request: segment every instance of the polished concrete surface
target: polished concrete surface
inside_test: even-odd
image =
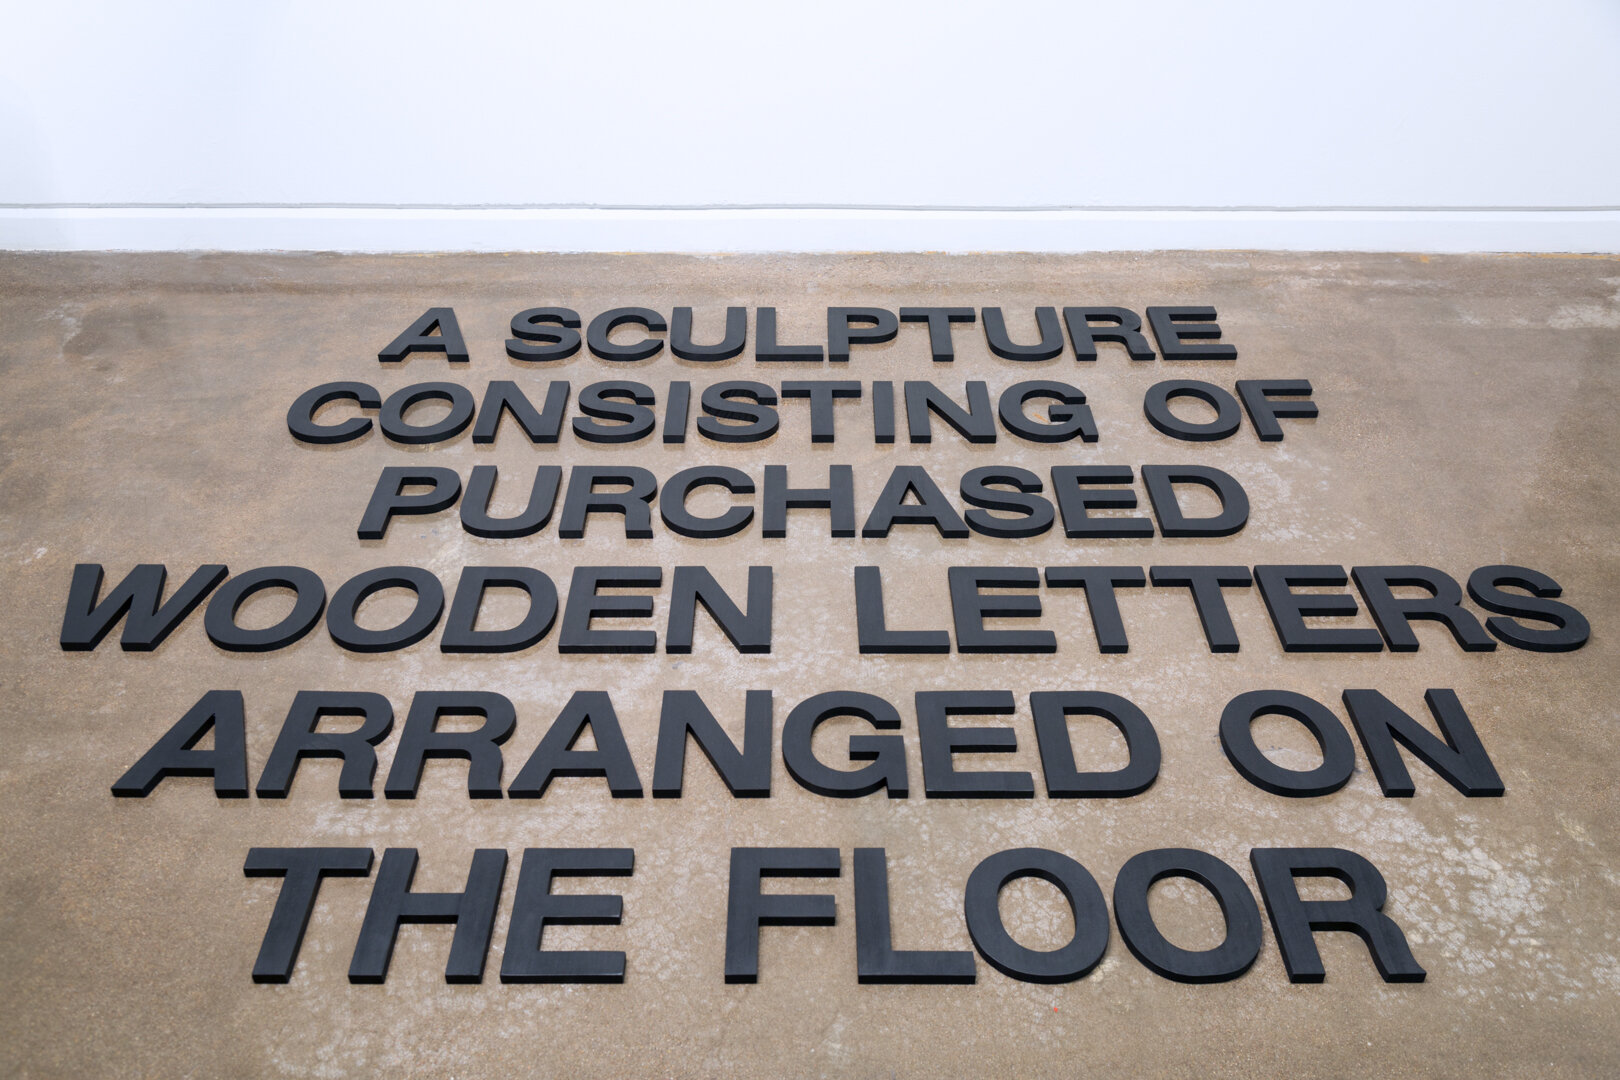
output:
[[[0,256],[0,556],[5,566],[0,634],[0,1073],[22,1076],[1187,1075],[1588,1077],[1620,1072],[1620,861],[1615,792],[1619,597],[1620,262],[1612,258],[1215,254],[1063,256]],[[109,787],[208,689],[242,691],[252,783],[298,689],[371,690],[392,700],[397,725],[379,750],[381,788],[416,690],[493,690],[513,700],[519,719],[505,752],[508,783],[574,690],[610,690],[644,786],[649,786],[661,692],[696,688],[730,731],[740,731],[743,690],[774,689],[776,724],[810,694],[848,688],[887,697],[903,716],[912,797],[828,799],[799,786],[776,758],[770,799],[735,800],[693,750],[683,799],[611,799],[601,779],[559,778],[542,800],[469,800],[462,761],[429,761],[416,800],[339,800],[336,761],[306,761],[287,800],[217,800],[206,778],[165,779],[147,799],[113,799]],[[536,464],[643,464],[663,479],[691,464],[791,465],[794,484],[854,464],[860,519],[893,465],[924,464],[953,499],[958,476],[979,465],[1203,463],[1238,477],[1253,503],[1247,528],[1225,539],[941,539],[931,528],[899,527],[888,540],[829,537],[824,513],[795,513],[786,540],[762,538],[758,522],[729,539],[625,538],[615,518],[593,518],[584,539],[487,540],[464,533],[454,512],[398,520],[380,542],[355,538],[360,514],[383,466],[491,464],[514,478],[496,499],[509,512]],[[1426,982],[1385,984],[1355,935],[1318,933],[1326,982],[1290,985],[1269,926],[1256,965],[1234,982],[1185,986],[1150,973],[1113,932],[1105,959],[1083,980],[1051,986],[1014,981],[979,959],[976,986],[869,986],[856,983],[852,848],[887,848],[896,948],[970,949],[961,891],[980,859],[1010,847],[1049,847],[1084,863],[1107,894],[1129,856],[1156,847],[1211,851],[1253,884],[1251,847],[1353,848],[1377,865]],[[276,653],[228,653],[209,642],[200,609],[155,652],[64,652],[57,642],[74,564],[104,563],[110,583],[150,561],[167,564],[171,589],[201,564],[309,566],[328,588],[377,565],[421,565],[451,585],[465,565],[535,565],[566,589],[574,565],[664,566],[652,623],[663,634],[672,566],[702,564],[740,595],[747,565],[776,567],[772,653],[742,657],[702,615],[691,655],[561,655],[556,631],[520,655],[443,655],[436,636],[394,654],[346,653],[322,629]],[[1184,588],[1121,592],[1129,653],[1100,655],[1079,590],[1040,590],[1055,655],[862,656],[856,651],[851,566],[882,566],[897,627],[949,627],[947,565],[1423,564],[1463,581],[1476,566],[1517,563],[1553,577],[1593,629],[1578,652],[1463,651],[1437,622],[1417,624],[1417,653],[1285,654],[1256,589],[1228,591],[1241,652],[1212,655]],[[1066,379],[1086,391],[1102,436],[1097,443],[971,445],[944,429],[928,444],[873,445],[867,402],[840,404],[837,443],[812,445],[805,402],[784,403],[782,431],[761,444],[530,444],[508,425],[495,443],[401,447],[378,436],[320,449],[293,441],[283,417],[297,394],[321,382],[362,379],[386,393],[410,383],[550,380],[646,382],[748,380],[934,380],[958,396],[964,380]],[[684,306],[717,334],[721,307],[776,305],[786,341],[819,341],[827,306],[1001,306],[1024,341],[1035,305],[1214,305],[1238,362],[1132,362],[1111,345],[1094,365],[994,358],[977,327],[959,328],[954,366],[932,364],[919,325],[839,366],[647,361],[516,364],[502,350],[511,315],[530,307]],[[1323,798],[1283,799],[1243,781],[1223,755],[1216,727],[1226,701],[1246,689],[1290,689],[1323,701],[1344,723],[1343,688],[1375,688],[1431,726],[1423,691],[1454,688],[1506,785],[1503,799],[1466,798],[1409,756],[1416,796],[1383,798],[1360,746],[1351,782]],[[1123,800],[1011,800],[924,798],[912,694],[945,688],[1011,690],[1018,713],[953,723],[1013,727],[1017,753],[961,758],[963,767],[1039,771],[1029,692],[1088,688],[1126,695],[1154,721],[1164,753],[1157,784]],[[474,848],[505,848],[511,858],[484,983],[446,985],[450,927],[406,926],[384,986],[351,985],[345,976],[372,883],[327,880],[290,984],[257,986],[249,977],[280,883],[241,873],[252,846],[417,847],[419,890],[459,890]],[[623,925],[550,927],[546,947],[624,950],[623,985],[505,985],[497,979],[522,848],[633,846],[633,877],[566,879],[558,890],[623,895]],[[757,985],[723,983],[728,854],[732,846],[836,846],[844,875],[767,886],[836,897],[837,926],[765,928]],[[1309,378],[1321,417],[1284,423],[1286,439],[1178,443],[1143,421],[1142,394],[1162,379]],[[454,306],[473,357],[464,367],[424,353],[385,367],[375,353],[429,306]],[[1002,894],[1003,918],[1025,946],[1056,949],[1072,930],[1057,889],[1027,878]],[[1222,936],[1219,909],[1196,886],[1172,880],[1155,890],[1153,912],[1178,944],[1207,949]],[[1269,718],[1253,728],[1274,761],[1307,770],[1318,756],[1300,727]],[[1081,760],[1118,760],[1118,744],[1076,721]],[[855,722],[842,720],[816,742],[829,761]],[[403,612],[395,594],[366,609],[377,627]],[[245,607],[244,625],[274,622],[276,599]],[[1306,897],[1333,898],[1333,884],[1302,884]]]

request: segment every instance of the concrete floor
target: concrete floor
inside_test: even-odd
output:
[[[5,566],[0,634],[0,1072],[16,1076],[821,1075],[1600,1076],[1620,1071],[1620,859],[1615,788],[1619,601],[1620,261],[1610,258],[1213,253],[1082,256],[0,256],[0,558]],[[393,701],[396,733],[380,746],[380,788],[416,690],[496,690],[517,706],[504,777],[509,783],[573,690],[610,690],[643,783],[649,786],[662,691],[697,688],[731,731],[750,688],[774,689],[777,721],[810,694],[852,688],[887,697],[904,717],[912,797],[827,799],[798,786],[776,759],[771,798],[735,801],[695,752],[681,800],[611,799],[601,779],[561,778],[541,800],[469,800],[463,762],[430,761],[416,800],[339,800],[336,762],[306,762],[287,800],[218,800],[206,779],[167,779],[146,799],[113,799],[108,788],[208,689],[243,692],[250,780],[255,782],[298,689],[371,690]],[[627,539],[611,519],[594,519],[584,539],[487,540],[464,533],[453,511],[397,521],[382,541],[357,540],[359,515],[383,466],[496,464],[515,477],[540,464],[642,464],[660,476],[705,463],[814,476],[832,462],[855,465],[859,517],[893,465],[922,464],[947,489],[976,465],[1204,463],[1237,476],[1254,504],[1247,528],[1226,539],[946,539],[907,527],[885,540],[828,537],[823,514],[792,517],[787,540],[763,539],[757,524],[727,540]],[[896,948],[969,949],[961,890],[978,861],[1007,847],[1047,847],[1073,856],[1110,892],[1120,865],[1151,847],[1199,847],[1252,878],[1251,847],[1351,847],[1378,865],[1426,982],[1386,985],[1354,935],[1318,934],[1326,982],[1290,985],[1269,927],[1253,970],[1217,986],[1173,984],[1142,967],[1115,933],[1097,970],[1063,986],[1015,982],[980,960],[976,986],[857,985],[851,849],[888,849]],[[436,636],[394,654],[346,653],[321,629],[277,653],[229,653],[209,643],[199,610],[155,652],[64,652],[57,643],[74,564],[103,563],[112,582],[143,561],[167,564],[171,588],[202,564],[308,566],[335,587],[373,566],[421,565],[452,585],[464,565],[536,565],[565,586],[576,564],[664,566],[653,625],[663,632],[670,567],[702,563],[740,594],[746,565],[775,566],[774,650],[742,657],[701,617],[691,655],[564,656],[553,634],[520,655],[443,655]],[[1242,652],[1211,655],[1184,589],[1122,593],[1130,652],[1099,655],[1080,595],[1042,590],[1055,656],[859,656],[849,567],[882,566],[898,626],[948,627],[947,565],[1423,564],[1464,580],[1475,567],[1510,562],[1553,576],[1593,629],[1576,652],[1463,652],[1438,624],[1419,624],[1417,653],[1285,654],[1255,589],[1229,595]],[[1063,378],[1085,389],[1102,436],[1097,444],[966,443],[946,430],[928,445],[873,445],[864,404],[840,405],[838,442],[812,446],[803,402],[784,404],[782,431],[761,444],[529,444],[508,428],[493,445],[398,446],[378,436],[320,449],[293,441],[283,419],[296,395],[323,381],[366,380],[384,393],[418,381],[552,380],[641,379],[663,396],[671,380],[829,378],[990,383]],[[716,329],[723,306],[777,306],[786,340],[817,341],[826,306],[1002,306],[1023,341],[1034,305],[1213,304],[1237,363],[1134,363],[1110,346],[1096,365],[998,360],[973,326],[958,330],[955,366],[931,364],[920,326],[841,365],[691,364],[669,357],[618,365],[583,354],[536,371],[503,354],[511,315],[534,306],[673,308],[684,303]],[[1415,798],[1384,799],[1361,750],[1349,785],[1320,799],[1283,799],[1248,784],[1226,762],[1216,732],[1223,706],[1242,690],[1280,688],[1315,696],[1344,720],[1340,690],[1373,687],[1425,721],[1424,689],[1454,688],[1507,786],[1503,799],[1467,799],[1414,761]],[[911,694],[941,688],[1014,691],[1015,716],[954,722],[1013,726],[1018,753],[963,759],[978,768],[1039,770],[1027,694],[1091,688],[1126,695],[1152,717],[1164,750],[1159,782],[1132,799],[1011,801],[924,799]],[[249,977],[280,883],[241,874],[254,845],[419,848],[418,890],[459,890],[474,848],[505,848],[511,858],[484,983],[446,985],[449,927],[406,927],[384,986],[351,985],[345,976],[372,882],[326,882],[290,984],[257,986]],[[548,928],[546,947],[625,950],[622,986],[504,985],[497,979],[522,848],[632,846],[634,876],[561,882],[559,891],[621,893],[623,925]],[[844,876],[770,886],[836,896],[838,925],[764,929],[758,985],[723,983],[728,849],[748,845],[838,847]],[[1285,441],[1175,442],[1142,420],[1143,392],[1169,379],[1309,378],[1322,416],[1285,423]],[[454,306],[473,359],[453,368],[430,354],[380,366],[375,354],[428,306]],[[1030,948],[1057,948],[1072,929],[1056,889],[1026,878],[1002,895],[1006,924]],[[1154,912],[1187,948],[1213,946],[1221,919],[1208,894],[1174,881],[1154,892]],[[1254,730],[1276,761],[1309,769],[1315,752],[1297,727],[1265,720]],[[1077,747],[1106,761],[1110,740],[1077,724]],[[380,627],[404,609],[385,596],[367,611]],[[268,598],[241,617],[264,626],[280,614]]]

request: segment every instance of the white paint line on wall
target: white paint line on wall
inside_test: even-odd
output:
[[[1351,210],[746,208],[590,208],[195,206],[13,206],[0,208],[0,249],[54,251],[159,251],[163,250],[405,252],[448,251],[658,252],[1001,251],[1053,252],[1228,249],[1334,251],[1620,253],[1620,209],[1355,209]]]

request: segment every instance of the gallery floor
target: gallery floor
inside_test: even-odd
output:
[[[1616,681],[1620,665],[1620,260],[1611,257],[1223,254],[654,256],[0,255],[0,822],[0,1072],[17,1076],[783,1076],[1596,1076],[1620,1070],[1620,863]],[[1264,922],[1253,967],[1223,982],[1182,983],[1145,965],[1119,932],[1115,879],[1133,856],[1165,848],[1205,851],[1235,871]],[[1289,981],[1275,921],[1372,887],[1300,872],[1294,899],[1261,892],[1251,851],[1343,848],[1374,866],[1423,981],[1386,981],[1358,934],[1318,927],[1322,983]],[[417,851],[416,892],[460,893],[478,849],[507,856],[481,982],[445,981],[457,925],[403,925],[381,985],[348,977],[389,848]],[[1148,717],[1160,749],[1156,779],[1139,794],[1056,798],[1031,694],[1114,694]],[[1001,890],[997,922],[1029,954],[1106,933],[1106,952],[1078,978],[1046,984],[1007,974],[963,916],[970,876],[991,855],[1039,848],[1077,862],[1106,908],[1026,873]],[[301,758],[285,798],[256,793],[301,692],[380,695],[393,714],[364,797],[341,797],[338,760]],[[1470,796],[1403,745],[1413,795],[1389,794],[1369,755],[1391,739],[1343,698],[1371,690],[1434,733],[1426,691],[1451,690],[1505,792]],[[834,924],[731,926],[758,946],[757,982],[727,982],[728,908],[741,895],[733,849],[823,848],[821,876],[766,876],[760,892],[831,897]],[[750,691],[770,691],[767,797],[738,797],[690,738],[676,798],[659,734],[670,691],[694,691],[731,741],[742,743]],[[370,875],[324,877],[287,982],[253,979],[272,913],[294,877],[245,875],[250,849],[370,849]],[[858,849],[885,851],[892,949],[954,951],[975,981],[933,986],[862,981],[857,945]],[[467,567],[537,569],[555,593],[556,623],[515,651],[451,651],[452,634],[515,627],[547,599],[495,581],[474,621],[454,601]],[[1213,894],[1184,874],[1154,885],[1148,907],[1162,936],[1185,951],[1214,950],[1227,934]],[[620,897],[578,920],[521,873],[526,851],[631,848],[633,873],[558,875],[550,891]],[[1224,535],[1168,535],[1166,510],[1209,519],[1223,507],[1213,488],[1180,480],[1172,508],[1150,499],[1144,466],[1214,469],[1242,488],[1248,515]],[[623,953],[622,982],[509,981],[549,905],[543,949]],[[538,798],[515,780],[581,691],[599,710]],[[164,600],[196,580],[193,611],[95,608],[144,563],[165,567]],[[1118,771],[1128,752],[1106,718],[1068,717],[1073,773]],[[1221,732],[1232,700],[1256,690],[1303,696],[1327,713],[1327,752],[1298,719],[1272,709]],[[1238,649],[1213,650],[1207,611],[1168,569],[1194,565],[1254,580],[1217,589]],[[278,636],[254,633],[295,619],[293,590],[232,583],[277,566],[307,570],[325,610]],[[204,700],[219,708],[194,744],[182,729],[144,796],[111,790]],[[377,357],[432,308],[450,309],[468,359],[423,347]],[[455,757],[489,712],[418,716],[435,693],[512,712],[511,736]],[[896,719],[836,711],[810,735],[788,721],[801,703],[837,691],[887,702]],[[744,308],[747,345],[732,359],[675,356],[677,308],[698,345],[723,339],[728,308]],[[1246,738],[1286,783],[1345,764],[1324,794],[1270,790],[1237,767]],[[516,516],[551,477],[556,511],[525,535],[487,535],[467,522]],[[828,489],[849,465],[853,529],[779,489]],[[1167,380],[1215,387],[1166,398],[1187,439],[1150,423],[1143,403]],[[875,768],[867,793],[832,790],[791,763],[801,750],[840,775]],[[1085,406],[1097,437],[1018,433]],[[420,569],[414,590],[386,573],[369,601],[344,584],[385,566]],[[448,613],[411,643],[381,632],[431,613],[432,578]],[[1120,567],[1109,626],[1104,586],[1074,582],[1071,568]],[[534,437],[552,383],[569,384],[556,432]],[[441,383],[465,387],[480,419],[433,434],[460,399]],[[770,588],[763,651],[734,643]],[[856,569],[870,617],[881,580],[883,633],[858,627]],[[795,358],[760,356],[764,308],[778,346],[804,346]],[[1436,594],[1450,618],[1387,617]],[[1107,338],[1137,318],[1149,359]],[[394,509],[378,539],[361,535],[372,503]],[[967,588],[949,568],[1014,568]],[[419,780],[392,774],[414,736]],[[354,711],[320,717],[321,732],[354,730]],[[588,773],[629,760],[634,786]],[[534,407],[499,413],[498,381]],[[1058,355],[1032,357],[1046,317]],[[346,383],[298,417],[306,391]],[[1236,359],[1174,357],[1218,343]],[[956,407],[927,408],[924,381]],[[680,474],[717,469],[686,492]]]

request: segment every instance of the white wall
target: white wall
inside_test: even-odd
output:
[[[13,2],[3,13],[9,44],[0,74],[0,247],[138,247],[1004,247],[1197,246],[1620,249],[1620,3],[1610,0],[1427,2],[875,3],[256,3],[166,0],[142,4]],[[704,215],[691,207],[798,207]]]

